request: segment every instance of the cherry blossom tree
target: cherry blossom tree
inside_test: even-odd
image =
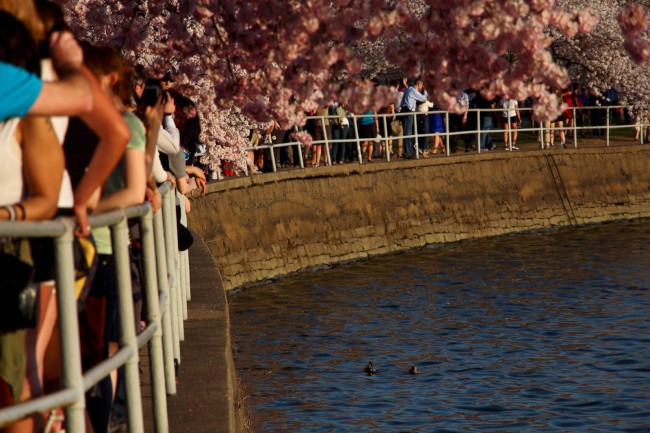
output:
[[[597,94],[609,88],[617,89],[620,102],[640,108],[648,108],[650,101],[650,82],[648,78],[650,71],[646,63],[650,53],[647,41],[642,37],[647,27],[647,17],[645,12],[650,2],[645,0],[643,6],[617,0],[600,1],[570,0],[561,0],[558,6],[571,9],[589,8],[600,16],[600,20],[591,32],[570,38],[555,34],[550,49],[555,61],[566,68],[571,79]]]
[[[179,89],[194,99],[202,116],[210,163],[217,166],[223,159],[241,165],[248,128],[255,122],[265,122],[273,118],[285,127],[304,122],[305,113],[332,101],[340,101],[354,113],[381,106],[394,97],[394,91],[386,86],[374,87],[361,72],[365,70],[399,71],[408,76],[422,75],[432,97],[439,106],[452,110],[456,109],[455,97],[460,90],[471,87],[489,97],[499,95],[521,99],[532,97],[535,104],[534,116],[539,119],[552,117],[559,112],[558,101],[546,86],[559,88],[568,85],[573,65],[566,59],[559,59],[560,48],[551,44],[561,39],[567,50],[578,47],[598,22],[597,14],[584,7],[609,1],[555,0],[116,0],[57,0],[64,8],[77,35],[92,42],[119,47],[132,63],[143,65],[152,76],[173,67]],[[617,40],[629,50],[637,61],[645,61],[648,49],[642,37],[646,26],[642,7],[628,7],[606,18],[620,21],[624,34]],[[603,7],[599,14],[611,14],[613,9]]]

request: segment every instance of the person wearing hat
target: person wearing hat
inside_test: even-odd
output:
[[[174,82],[173,78],[171,74],[171,70],[168,70],[165,74],[161,80],[161,84],[164,92],[168,92],[173,86]]]

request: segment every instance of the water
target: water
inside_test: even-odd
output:
[[[298,276],[231,295],[230,300],[235,358],[254,432],[650,432],[650,221],[642,221],[474,241],[393,255]],[[379,373],[370,377],[362,371],[371,360]],[[421,371],[419,375],[407,374],[413,364]]]

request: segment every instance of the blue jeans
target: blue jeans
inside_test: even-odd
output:
[[[403,117],[404,121],[404,125],[403,132],[404,136],[413,135],[414,131],[414,114],[410,114]],[[404,138],[404,155],[406,158],[415,154],[414,142],[415,144],[414,138]]]
[[[492,141],[490,136],[488,132],[481,132],[480,137],[480,149],[492,149]],[[490,116],[486,116],[481,118],[481,131],[490,131],[493,126],[493,118],[490,114]]]
[[[332,125],[332,137],[334,142],[332,146],[331,156],[332,162],[342,162],[345,157],[346,145],[347,143],[337,141],[347,139],[349,130],[349,125]]]

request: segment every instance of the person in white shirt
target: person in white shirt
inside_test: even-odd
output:
[[[418,78],[412,86],[405,90],[400,106],[400,112],[404,113],[405,112],[415,113],[418,103],[428,102],[428,94],[424,88],[424,84],[422,80]],[[415,138],[405,138],[405,147],[404,158],[415,158]],[[414,115],[403,116],[404,125],[403,130],[406,136],[414,134]]]
[[[517,100],[513,99],[502,98],[500,101],[500,105],[504,110],[502,114],[502,127],[504,130],[504,138],[505,150],[516,150],[520,149],[516,146],[517,136],[517,128],[518,122],[521,122],[521,117],[518,108],[518,104]],[[511,136],[512,141],[509,140]]]

